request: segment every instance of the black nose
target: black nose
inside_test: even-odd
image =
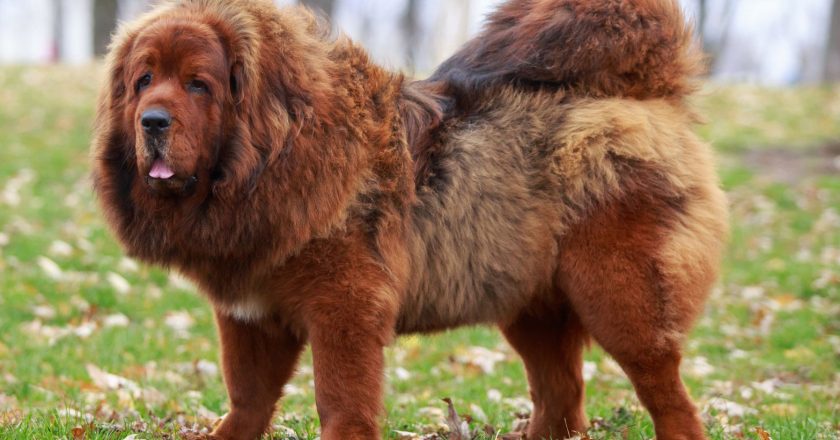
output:
[[[145,132],[151,134],[159,134],[168,129],[171,123],[171,116],[166,110],[160,109],[151,109],[144,112],[141,117],[141,124],[143,127]]]

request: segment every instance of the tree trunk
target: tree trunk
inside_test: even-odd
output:
[[[94,0],[94,53],[98,56],[103,55],[107,52],[107,48],[110,42],[112,33],[116,27],[117,23],[117,0]]]
[[[409,0],[403,20],[403,27],[405,35],[406,59],[407,67],[410,71],[415,72],[417,61],[417,51],[420,44],[419,13],[419,0]]]
[[[335,4],[335,0],[302,0],[302,3],[306,5],[312,9],[316,11],[325,13],[328,18],[332,16]]]
[[[833,0],[832,4],[831,19],[828,34],[828,41],[825,62],[825,66],[823,78],[825,82],[833,82],[840,81],[840,0]]]
[[[53,10],[54,14],[53,19],[53,37],[50,58],[50,62],[59,62],[62,58],[62,53],[61,42],[63,38],[63,30],[64,24],[62,0],[53,0]]]
[[[701,37],[704,51],[708,58],[708,66],[709,74],[713,74],[719,59],[729,42],[729,37],[732,26],[733,19],[738,2],[734,0],[719,0],[722,6],[714,18],[710,16],[710,3],[706,0],[699,0],[698,6],[699,8],[698,31]],[[709,24],[713,22],[716,24],[715,34],[710,31]]]

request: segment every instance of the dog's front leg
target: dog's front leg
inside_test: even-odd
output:
[[[316,301],[310,309],[309,336],[313,355],[315,382],[316,404],[321,423],[321,440],[375,440],[380,438],[379,421],[383,411],[382,398],[384,367],[383,348],[392,338],[396,312],[389,304],[393,304],[393,295],[389,293],[390,289],[349,286],[345,284]]]
[[[267,429],[283,387],[293,373],[303,345],[301,341],[287,330],[274,328],[268,328],[255,323],[240,321],[216,310],[216,318],[222,350],[222,361],[224,377],[229,396],[231,409],[221,424],[213,433],[211,438],[229,440],[237,439],[250,440],[257,438]]]

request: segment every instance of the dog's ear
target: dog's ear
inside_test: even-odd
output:
[[[127,146],[126,142],[133,142],[133,137],[127,132],[122,120],[131,90],[128,82],[128,65],[133,47],[141,26],[134,24],[121,26],[113,36],[105,62],[105,72],[102,86],[98,97],[97,110],[92,147],[93,156],[96,160],[106,157],[122,161],[127,164],[131,162],[130,158],[134,153],[132,144]],[[119,155],[126,155],[126,160],[119,159]]]
[[[160,17],[170,12],[175,5],[169,4],[160,7],[146,14],[137,20],[130,23],[120,25],[113,35],[105,61],[106,70],[105,85],[102,89],[99,99],[100,109],[103,104],[109,108],[114,109],[123,105],[131,90],[131,86],[127,82],[127,65],[139,33]]]
[[[138,34],[138,27],[124,25],[114,34],[105,62],[105,71],[102,86],[99,93],[96,116],[91,144],[92,178],[94,188],[103,205],[105,214],[113,225],[121,225],[128,219],[134,218],[129,196],[136,172],[135,161],[134,137],[129,127],[125,127],[123,120],[124,113],[131,90],[128,81],[127,65]]]
[[[243,100],[243,85],[244,81],[243,74],[243,67],[242,63],[237,61],[233,63],[230,69],[229,86],[230,96],[234,105],[240,104]]]
[[[128,87],[126,75],[127,64],[132,46],[133,48],[136,33],[128,30],[124,32],[119,32],[115,35],[108,52],[105,63],[107,67],[105,82],[106,83],[101,92],[100,99],[100,103],[109,108],[113,109],[123,104],[128,92]]]
[[[266,92],[266,85],[257,67],[257,61],[246,45],[241,45],[245,47],[233,47],[237,52],[237,58],[231,64],[228,81],[230,103],[232,111],[229,122],[230,129],[220,152],[218,170],[221,178],[213,184],[213,194],[223,200],[232,200],[242,197],[246,197],[252,193],[274,150],[273,139],[279,133],[286,134],[289,130],[289,118],[273,110],[280,107],[272,98],[271,93]],[[277,114],[268,124],[254,123],[264,120],[266,114]]]

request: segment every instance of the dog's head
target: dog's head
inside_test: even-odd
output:
[[[165,262],[188,243],[203,243],[202,253],[228,254],[244,240],[256,237],[254,222],[265,220],[259,209],[274,209],[273,221],[300,225],[282,216],[299,218],[310,209],[298,196],[312,187],[313,176],[335,176],[335,166],[326,172],[329,161],[322,161],[324,145],[346,145],[346,139],[330,139],[348,132],[334,129],[336,119],[347,113],[349,98],[336,92],[331,74],[334,65],[329,55],[333,43],[325,39],[317,20],[303,9],[279,9],[268,0],[172,0],[118,29],[106,60],[106,74],[99,99],[92,150],[94,157],[93,182],[107,218],[132,253]],[[283,170],[285,178],[263,185],[267,171],[275,178]],[[251,218],[239,218],[247,205]],[[320,207],[316,212],[329,212]]]
[[[146,16],[121,28],[116,35],[107,59],[108,74],[99,105],[95,152],[111,158],[116,163],[131,161],[135,177],[130,186],[143,183],[155,197],[181,198],[212,193],[220,196],[240,197],[252,190],[264,168],[314,116],[313,109],[319,100],[322,108],[328,108],[324,87],[328,83],[323,60],[325,49],[313,31],[312,17],[297,11],[281,12],[268,1],[182,0],[164,4]]]
[[[136,167],[143,180],[157,195],[187,196],[192,193],[199,182],[206,183],[211,179],[225,135],[225,120],[229,119],[238,90],[237,70],[217,32],[201,22],[182,20],[163,20],[140,32],[135,39],[125,65],[122,82],[125,88],[126,98],[122,117],[124,127],[131,127],[134,143]]]

